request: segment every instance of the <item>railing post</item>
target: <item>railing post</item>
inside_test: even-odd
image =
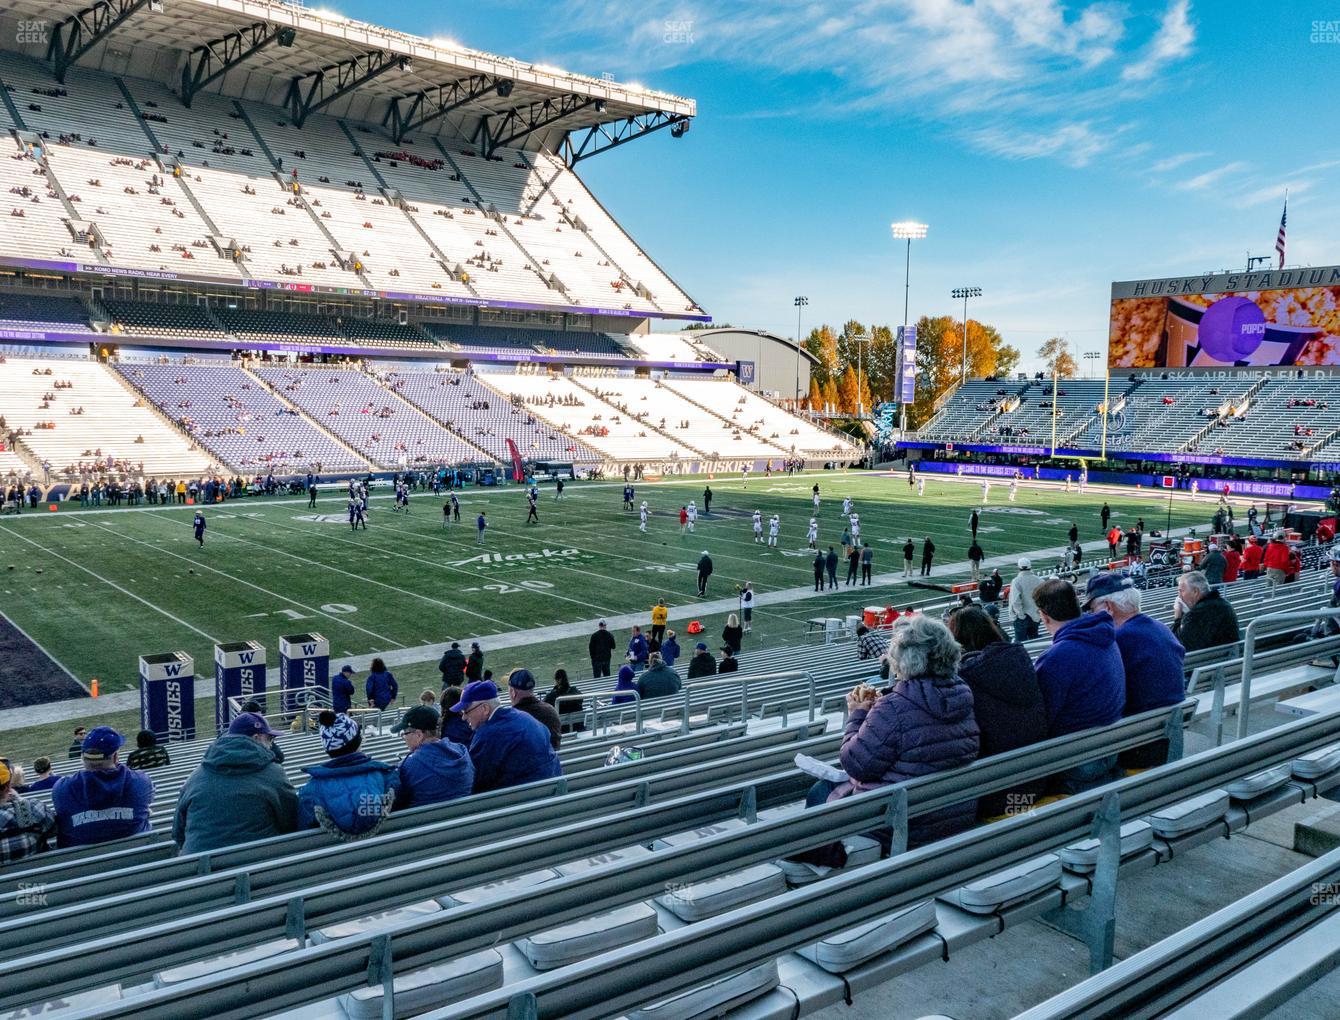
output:
[[[690,734],[690,714],[691,706],[690,685],[686,684],[682,687],[683,693],[683,714],[681,726],[681,733],[685,735]]]

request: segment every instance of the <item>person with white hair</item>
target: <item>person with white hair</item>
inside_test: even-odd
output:
[[[1010,585],[1008,600],[1008,607],[1011,615],[1015,642],[1021,642],[1038,637],[1041,619],[1033,595],[1040,582],[1031,570],[1031,559],[1022,556],[1017,562],[1018,572]]]
[[[1178,578],[1178,595],[1174,610],[1173,632],[1187,651],[1236,643],[1240,636],[1240,625],[1233,607],[1211,584],[1202,571],[1189,571]]]
[[[922,613],[902,617],[893,627],[886,657],[893,686],[882,694],[863,684],[847,696],[849,713],[839,758],[850,779],[830,793],[828,800],[970,764],[979,754],[980,733],[974,714],[972,691],[957,674],[962,650],[946,626]],[[916,817],[909,827],[909,849],[966,830],[975,820],[975,800]]]
[[[1184,648],[1167,625],[1141,612],[1142,594],[1129,577],[1112,571],[1090,576],[1085,592],[1085,611],[1090,612],[1106,611],[1112,618],[1116,631],[1116,642],[1125,673],[1126,691],[1123,716],[1130,716],[1154,709],[1179,704],[1185,696]],[[1120,760],[1122,765],[1129,768],[1156,767],[1166,762],[1167,750],[1166,741],[1160,741],[1123,753]]]
[[[885,660],[893,685],[881,692],[863,683],[847,694],[848,718],[838,758],[848,778],[839,784],[820,778],[807,794],[807,808],[857,793],[970,764],[979,757],[980,733],[975,717],[972,691],[957,673],[962,651],[946,625],[921,613],[902,617],[893,627]],[[976,799],[917,816],[909,824],[908,849],[919,847],[965,830],[975,823]],[[811,864],[842,867],[847,859],[840,841],[810,850],[791,858]],[[886,854],[891,844],[891,832],[888,828],[867,834],[882,841]]]

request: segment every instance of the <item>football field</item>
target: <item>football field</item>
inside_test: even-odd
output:
[[[541,487],[538,524],[526,524],[526,499],[521,486],[460,491],[461,523],[443,527],[440,497],[415,492],[407,514],[393,512],[387,485],[374,489],[367,530],[350,531],[342,492],[328,486],[314,511],[303,497],[254,497],[209,507],[204,548],[193,540],[190,507],[43,510],[0,521],[0,590],[3,615],[86,686],[96,676],[104,693],[135,687],[138,655],[183,649],[195,658],[197,676],[212,675],[213,643],[253,639],[263,642],[275,667],[278,635],[315,631],[330,640],[332,659],[396,652],[403,662],[429,661],[415,649],[449,640],[488,642],[505,633],[576,623],[584,636],[600,617],[645,611],[660,597],[681,617],[697,604],[695,562],[706,549],[716,565],[706,599],[730,598],[746,580],[760,593],[783,592],[760,615],[794,619],[848,611],[852,604],[921,602],[945,597],[892,579],[868,589],[842,589],[846,564],[840,565],[838,591],[812,595],[812,552],[805,547],[813,484],[820,484],[819,544],[841,546],[843,497],[851,497],[875,554],[874,574],[900,572],[903,541],[931,537],[937,545],[935,581],[943,583],[965,576],[969,512],[981,502],[981,482],[927,476],[927,493],[919,498],[901,474],[816,472],[809,475],[715,479],[711,514],[700,516],[693,535],[680,534],[678,508],[693,498],[703,510],[703,481],[638,483],[635,497],[652,508],[647,534],[639,533],[637,513],[622,510],[621,482],[570,484],[559,502],[551,486]],[[978,536],[988,558],[1058,548],[1073,520],[1088,552],[1104,548],[1098,512],[1105,498],[1122,526],[1143,515],[1148,530],[1165,526],[1169,500],[1158,491],[1073,492],[1024,486],[1010,504],[1007,483],[993,482]],[[1214,504],[1174,500],[1172,526],[1207,527]],[[754,543],[750,517],[754,510],[782,518],[778,549]],[[473,520],[482,510],[490,523],[482,547]],[[586,676],[585,662],[553,662],[567,666]],[[510,657],[524,662],[523,647]]]

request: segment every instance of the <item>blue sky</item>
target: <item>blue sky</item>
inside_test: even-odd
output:
[[[841,5],[803,0],[636,0],[505,1],[468,8],[408,0],[393,5],[336,0],[330,6],[347,16],[594,75],[603,73],[697,99],[699,115],[683,140],[661,133],[583,163],[580,173],[631,233],[717,320],[794,333],[794,295],[810,297],[804,327],[851,318],[886,323],[901,321],[904,248],[890,239],[889,222],[915,218],[931,225],[928,239],[912,243],[911,316],[960,312],[949,291],[964,284],[984,289],[969,313],[995,324],[1031,360],[1038,342],[1063,333],[1081,350],[1104,349],[1110,281],[1241,267],[1248,253],[1271,256],[1285,187],[1290,187],[1289,263],[1320,265],[1340,262],[1340,147],[1334,103],[1340,68],[1340,3],[1251,3],[1229,0],[1058,3],[1053,0],[861,0]]]

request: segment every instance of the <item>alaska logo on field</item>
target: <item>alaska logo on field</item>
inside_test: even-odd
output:
[[[449,561],[449,565],[455,567],[473,566],[477,568],[520,563],[529,563],[535,565],[548,561],[590,558],[590,555],[574,548],[553,550],[546,547],[539,551],[522,553],[509,553],[487,552],[456,561]]]
[[[347,514],[342,515],[320,514],[312,514],[308,515],[294,515],[293,519],[306,522],[329,524],[348,524],[348,518]]]

